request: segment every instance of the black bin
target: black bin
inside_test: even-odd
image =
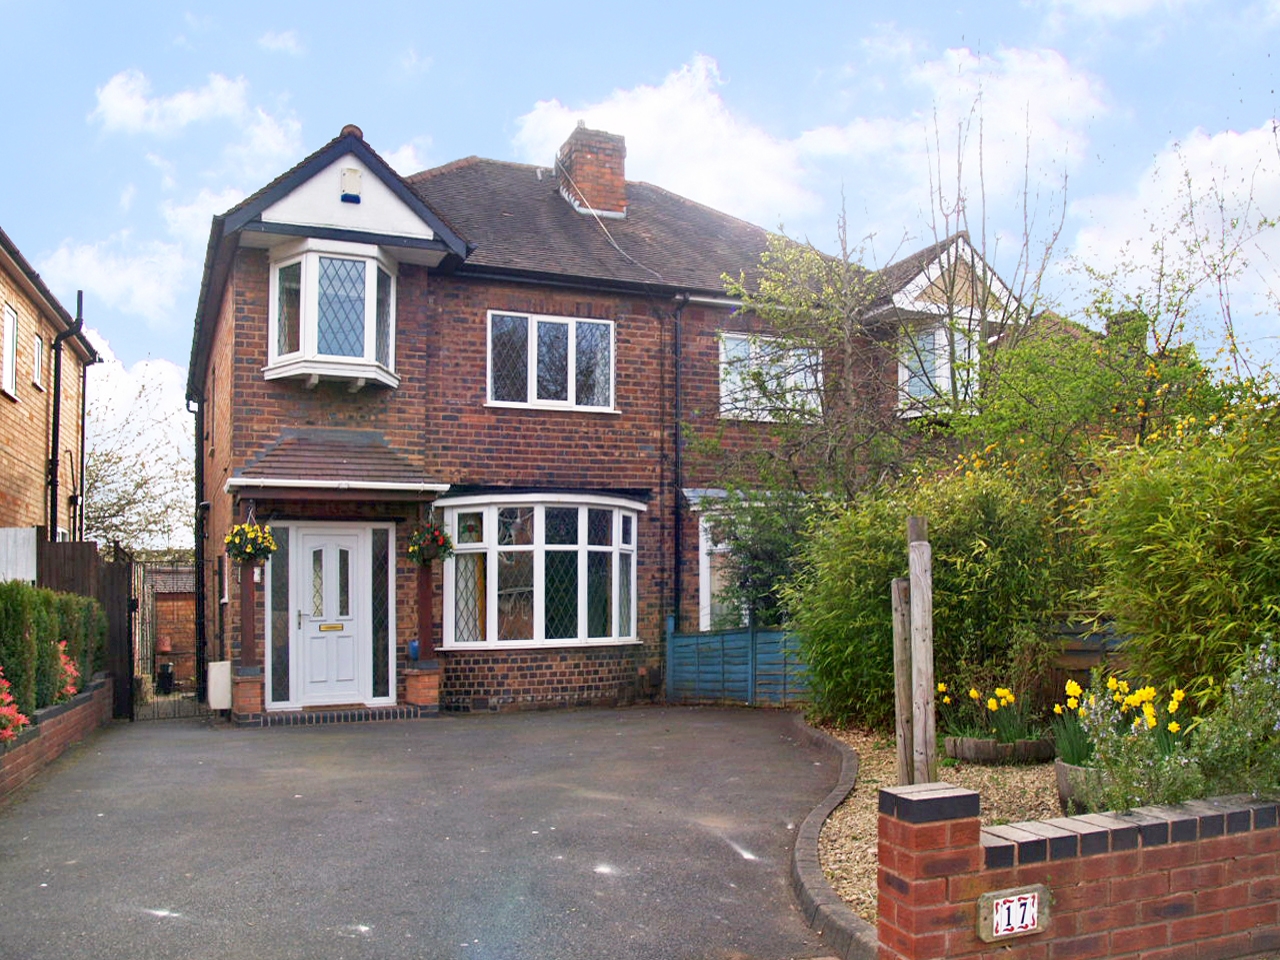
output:
[[[157,672],[155,679],[155,687],[157,695],[162,696],[172,694],[174,685],[174,667],[173,663],[167,662],[158,665]]]

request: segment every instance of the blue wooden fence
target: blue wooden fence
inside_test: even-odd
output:
[[[784,706],[809,701],[807,668],[800,658],[798,637],[781,631],[746,628],[702,633],[676,634],[669,623],[667,637],[666,698],[669,703],[739,703]]]

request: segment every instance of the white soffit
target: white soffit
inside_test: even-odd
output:
[[[274,223],[305,227],[317,227],[429,240],[434,239],[434,231],[352,153],[339,158],[262,212],[261,219],[264,223]],[[360,203],[343,202],[344,170],[359,170]],[[345,180],[348,186],[354,181],[349,175]]]

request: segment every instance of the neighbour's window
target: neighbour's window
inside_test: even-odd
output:
[[[17,398],[17,312],[6,303],[3,315],[3,326],[0,330],[0,389],[15,399]]]
[[[586,320],[490,311],[489,316],[489,402],[503,404],[594,409],[613,409],[614,325],[608,320]]]
[[[758,421],[771,421],[796,417],[811,418],[821,413],[821,357],[819,351],[785,346],[779,338],[750,334],[725,332],[720,334],[720,414],[722,418]]]
[[[45,347],[43,337],[37,333],[34,337],[32,368],[32,384],[40,390],[44,390],[43,375],[43,365]]]
[[[962,402],[972,400],[977,386],[977,347],[969,337],[945,323],[930,323],[907,331],[901,339],[898,373],[898,379],[901,402],[907,413],[920,412],[922,408],[949,403],[953,398],[953,386]]]
[[[444,645],[450,647],[564,646],[624,642],[636,639],[636,534],[640,505],[603,497],[568,499],[531,496],[499,499],[469,497],[437,501],[455,544],[455,553],[444,567]]]

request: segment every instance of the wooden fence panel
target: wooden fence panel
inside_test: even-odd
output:
[[[807,701],[809,697],[807,669],[799,655],[797,638],[780,631],[735,629],[691,634],[668,633],[667,666],[667,700],[673,703],[740,703],[782,706]]]

